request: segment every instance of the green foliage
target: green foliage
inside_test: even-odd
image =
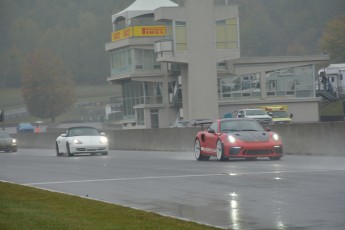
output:
[[[41,229],[58,230],[62,229],[67,230],[93,230],[140,229],[144,230],[159,229],[173,230],[178,229],[187,229],[191,230],[204,229],[218,229],[194,223],[161,216],[156,214],[132,209],[125,207],[64,194],[55,193],[38,189],[7,183],[0,182],[0,194],[1,198],[0,207],[0,229],[19,229]]]
[[[345,62],[345,14],[335,18],[327,23],[324,33],[321,39],[321,43],[320,45],[322,50],[325,52],[330,54],[331,60],[335,63]]]
[[[0,88],[7,87],[20,86],[21,73],[20,69],[21,57],[26,56],[37,49],[47,48],[51,49],[61,57],[66,65],[66,67],[73,77],[78,83],[94,83],[101,84],[106,82],[106,77],[110,76],[109,58],[105,51],[105,43],[110,42],[112,29],[111,15],[123,9],[135,0],[102,0],[102,2],[91,0],[70,0],[48,1],[43,0],[22,1],[0,0],[0,70],[6,69],[6,75],[0,75]],[[18,59],[14,61],[11,57],[15,56]]]
[[[345,1],[341,0],[330,0],[326,1],[322,0],[264,0],[231,0],[235,3],[239,5],[240,17],[240,29],[241,51],[241,56],[273,56],[296,55],[311,55],[320,53],[319,46],[319,41],[325,24],[336,15],[342,15],[345,8]]]
[[[55,51],[64,61],[68,70],[72,75],[75,81],[79,83],[94,83],[101,84],[106,82],[106,77],[110,76],[109,57],[105,51],[105,44],[111,41],[112,24],[110,16],[129,6],[135,0],[102,0],[101,2],[92,0],[60,0],[56,1],[36,0],[24,1],[0,0],[0,69],[6,71],[0,75],[0,87],[19,86],[21,59],[36,49],[49,48]],[[240,13],[240,28],[241,56],[264,56],[307,55],[320,53],[319,44],[325,24],[336,16],[344,14],[345,0],[230,0],[228,1],[238,5]]]
[[[344,116],[343,101],[336,101],[334,102],[328,102],[327,104],[320,107],[320,116]]]
[[[28,110],[31,115],[44,119],[47,118],[51,118],[53,122],[56,117],[63,113],[67,108],[73,104],[74,98],[74,85],[70,75],[66,70],[63,61],[50,50],[42,49],[34,52],[26,58],[23,69],[22,90],[22,94]]]

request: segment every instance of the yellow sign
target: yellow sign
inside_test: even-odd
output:
[[[166,27],[164,26],[133,26],[134,36],[165,36],[166,34]]]
[[[166,34],[166,27],[164,26],[132,26],[134,27],[129,27],[125,29],[117,31],[112,33],[112,41],[115,41],[131,37],[138,37],[157,36],[165,36]]]
[[[130,37],[132,37],[133,36],[132,27],[128,27],[128,28],[114,32],[112,34],[112,41],[115,41],[123,39]]]

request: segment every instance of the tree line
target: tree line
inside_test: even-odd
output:
[[[100,1],[88,0],[60,0],[56,1],[42,0],[0,0],[0,87],[20,87],[23,74],[23,68],[26,58],[41,49],[51,49],[61,60],[74,81],[85,84],[100,84],[106,82],[106,77],[110,75],[109,58],[105,50],[105,43],[110,42],[112,29],[111,15],[129,6],[135,0],[104,0]],[[311,55],[338,49],[336,47],[329,47],[329,41],[335,42],[329,37],[322,39],[327,26],[335,17],[344,14],[345,0],[231,0],[230,2],[238,5],[240,13],[240,29],[241,57],[258,56]],[[335,34],[338,44],[343,44],[343,40]],[[333,61],[345,61],[337,56]],[[338,23],[333,23],[333,27],[339,28]],[[344,48],[337,52],[344,53]],[[322,41],[328,44],[321,46]],[[333,28],[328,33],[334,32]]]

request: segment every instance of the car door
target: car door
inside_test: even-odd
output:
[[[218,123],[217,121],[213,123],[212,123],[208,129],[205,135],[205,151],[209,154],[215,155],[216,153],[216,143],[218,139]]]

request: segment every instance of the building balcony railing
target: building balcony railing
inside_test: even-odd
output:
[[[154,49],[155,53],[168,52],[173,52],[174,48],[173,50],[173,41],[171,40],[162,40],[160,41],[156,41],[154,45]]]

